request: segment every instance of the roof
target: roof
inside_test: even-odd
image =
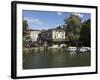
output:
[[[29,31],[39,31],[41,30],[33,29],[29,29]]]

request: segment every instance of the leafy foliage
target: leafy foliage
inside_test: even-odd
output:
[[[80,36],[80,41],[81,41],[83,46],[90,46],[91,42],[90,44],[91,40],[91,32],[90,21],[91,23],[90,19],[88,20],[83,22],[81,31]]]
[[[71,14],[68,19],[67,17],[64,21],[65,21],[65,25],[67,25],[66,30],[67,28],[67,34],[69,41],[71,41],[75,42],[76,46],[77,44],[77,43],[80,37],[81,25],[81,18],[77,15],[75,15]]]
[[[30,34],[28,28],[28,24],[26,20],[23,20],[23,45],[24,49],[26,46],[27,48],[30,47],[32,40],[31,42]]]

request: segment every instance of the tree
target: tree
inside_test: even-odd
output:
[[[30,33],[29,32],[27,20],[23,20],[23,47],[25,48],[26,47],[30,47],[31,43]]]
[[[61,30],[62,28],[63,27],[59,26],[55,28],[58,30]]]
[[[91,40],[91,29],[90,24],[91,22],[89,18],[88,20],[83,22],[82,27],[80,34],[80,41],[82,41],[82,45],[85,46],[90,46],[91,42],[90,44]]]
[[[28,29],[28,25],[27,20],[23,20],[23,29],[26,30]]]
[[[27,36],[28,32],[28,25],[27,20],[23,20],[23,35],[24,37]]]
[[[79,38],[80,38],[81,24],[81,18],[77,15],[71,14],[68,19],[67,17],[64,21],[65,21],[65,25],[68,25],[66,26],[68,39],[70,42],[70,43],[74,42],[75,46],[79,47],[78,46]]]

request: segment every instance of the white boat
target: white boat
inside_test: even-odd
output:
[[[78,50],[81,52],[89,51],[90,49],[90,47],[82,47]],[[68,47],[68,49],[66,50],[71,51],[76,51],[77,49],[77,47]]]
[[[68,49],[66,50],[71,51],[76,51],[77,49],[77,47],[68,47]]]

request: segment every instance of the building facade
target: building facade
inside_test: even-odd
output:
[[[40,30],[42,31],[38,30],[30,30],[30,36],[32,40],[34,46],[35,42],[37,45],[44,46],[45,43],[49,44],[47,45],[49,46],[53,46],[51,45],[58,44],[56,45],[60,44],[58,45],[65,44],[66,40],[66,32],[64,30],[58,29],[60,30],[56,29],[52,29],[48,30]]]
[[[52,37],[53,41],[65,41],[65,40],[66,34],[65,36],[65,31],[61,30],[53,30],[52,33]]]
[[[37,42],[40,32],[40,30],[30,30],[30,37],[32,40],[32,42]]]

